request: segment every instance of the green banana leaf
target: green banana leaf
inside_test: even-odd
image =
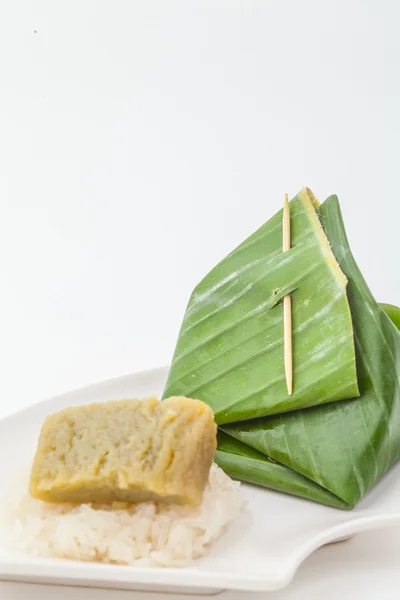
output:
[[[358,380],[361,396],[354,400],[343,401],[272,417],[225,426],[223,431],[292,471],[293,480],[288,479],[287,491],[321,502],[320,491],[315,489],[315,484],[327,490],[351,508],[400,456],[400,334],[395,325],[374,299],[351,253],[344,227],[337,197],[332,195],[318,210],[319,217],[330,242],[333,252],[348,280],[348,296],[352,315],[355,339]],[[251,482],[278,490],[282,476],[280,471],[271,469],[256,472]],[[243,462],[238,468],[237,455],[233,452],[230,460],[224,455],[222,463],[228,473],[237,474],[246,469],[247,453],[243,447],[240,457]],[[299,494],[298,473],[310,481],[306,492]],[[393,321],[398,322],[398,312],[391,310]],[[327,504],[338,505],[328,499]]]
[[[212,406],[217,424],[231,423],[346,399],[359,395],[352,324],[346,289],[346,280],[335,259],[316,213],[317,202],[311,192],[305,188],[290,203],[292,249],[282,253],[282,211],[280,211],[215,267],[194,290],[185,314],[163,397],[183,395],[200,399]],[[283,311],[281,301],[285,294],[292,294],[294,388],[292,397],[287,395],[283,356]]]
[[[271,460],[264,454],[255,450],[249,446],[224,433],[220,430],[218,434],[218,445],[215,459],[221,468],[233,478],[241,481],[263,486],[278,491],[305,498],[340,509],[348,510],[353,507],[308,478],[294,471],[290,468]],[[389,304],[380,304],[396,325],[400,330],[400,308]]]
[[[336,508],[347,509],[352,508],[347,503],[309,479],[287,467],[271,460],[259,452],[219,430],[218,435],[218,445],[215,460],[220,467],[234,479],[258,485],[264,486],[266,481],[270,489],[313,500]]]
[[[383,304],[381,303],[380,305],[389,317],[399,330],[400,330],[400,308],[391,304]]]

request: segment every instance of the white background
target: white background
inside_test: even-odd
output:
[[[400,304],[398,258],[400,109],[400,6],[396,0],[291,1],[219,0],[96,0],[1,0],[0,11],[0,417],[49,396],[92,382],[169,362],[187,298],[197,281],[224,255],[280,208],[285,191],[293,195],[305,184],[322,200],[332,193],[338,193],[354,253],[377,299]],[[356,553],[358,541],[332,548],[311,559],[297,580],[296,599],[314,592],[328,599],[337,595],[327,575],[316,578],[314,565],[334,560],[336,571],[342,555],[356,562],[336,592],[345,598],[358,579],[367,581],[362,597],[375,599],[378,584],[381,598],[398,598],[378,582],[398,551],[388,537],[386,555],[370,553],[367,578]],[[2,585],[0,598],[24,598],[33,594],[33,587]],[[293,585],[286,594],[269,595],[270,600],[294,598]],[[104,592],[104,599],[126,596]],[[373,534],[362,539],[375,546]]]

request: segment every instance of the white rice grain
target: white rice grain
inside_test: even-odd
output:
[[[17,506],[12,512],[11,525],[14,544],[24,552],[47,557],[59,557],[84,561],[97,561],[127,565],[174,567],[186,565],[205,554],[209,545],[220,536],[227,525],[237,517],[243,504],[243,498],[239,483],[232,480],[217,466],[213,464],[201,507],[191,508],[174,505],[166,506],[149,502],[117,510],[104,506],[82,505],[78,506],[49,504],[33,498],[25,493]],[[23,487],[26,491],[26,480]]]

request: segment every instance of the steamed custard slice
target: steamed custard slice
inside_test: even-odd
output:
[[[182,397],[172,397],[162,402],[153,397],[143,400],[122,400],[69,408],[48,417],[43,424],[31,473],[30,486],[31,495],[47,502],[94,503],[108,503],[119,501],[132,503],[150,501],[196,505],[200,505],[216,449],[216,428],[212,410],[203,402]]]

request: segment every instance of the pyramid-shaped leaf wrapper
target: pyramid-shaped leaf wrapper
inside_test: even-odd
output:
[[[225,432],[271,458],[292,471],[292,481],[285,470],[286,487],[285,491],[337,506],[337,501],[344,501],[350,509],[400,456],[400,333],[384,311],[375,301],[352,256],[346,235],[337,198],[333,195],[318,210],[322,224],[341,267],[348,279],[348,294],[353,320],[356,348],[358,379],[361,396],[354,400],[339,402],[266,419],[224,427]],[[242,470],[243,479],[275,489],[283,489],[278,487],[280,472],[270,469],[262,474],[247,469],[245,458],[239,466],[237,455],[222,446],[222,463],[227,472],[235,476]],[[299,491],[297,482],[299,473],[309,480],[308,489]],[[316,484],[335,495],[337,500],[331,502],[326,496],[322,499]],[[242,457],[246,455],[246,445],[240,445]],[[391,307],[394,320],[399,314]]]
[[[200,399],[212,406],[217,424],[224,424],[355,397],[358,393],[352,323],[346,291],[346,280],[335,259],[315,211],[316,202],[311,192],[305,189],[290,202],[292,246],[288,252],[282,252],[282,211],[279,212],[216,266],[194,290],[185,314],[163,397],[183,395]],[[285,379],[283,352],[283,310],[281,300],[285,294],[292,294],[294,388],[292,396],[288,396]]]

